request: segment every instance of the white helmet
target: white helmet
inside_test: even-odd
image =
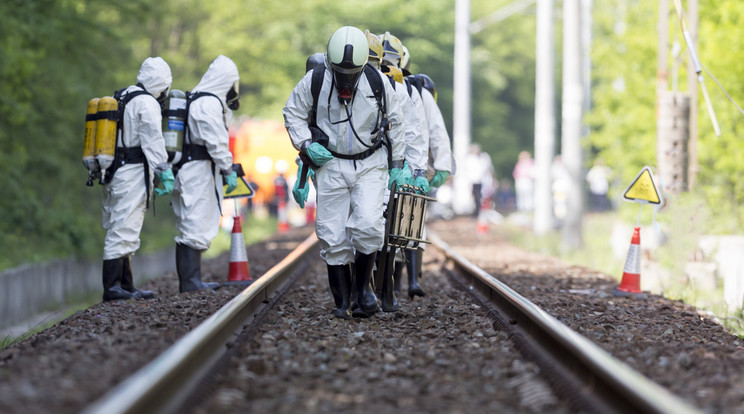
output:
[[[403,50],[403,53],[401,59],[400,65],[401,69],[404,69],[408,71],[410,66],[410,54],[406,46],[404,45],[402,46]]]
[[[383,64],[390,66],[395,66],[401,68],[401,60],[403,53],[403,44],[397,37],[387,32],[380,36],[383,44],[384,53],[383,58]]]
[[[352,94],[356,87],[358,80],[367,61],[369,48],[366,36],[360,29],[350,26],[346,26],[339,29],[333,34],[329,40],[326,54],[329,66],[332,71],[335,86],[338,90],[340,99],[350,99]]]

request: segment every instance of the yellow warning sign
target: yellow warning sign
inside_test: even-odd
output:
[[[255,191],[246,181],[244,177],[238,177],[238,185],[236,189],[232,192],[228,194],[226,193],[227,189],[227,185],[223,185],[223,195],[224,199],[241,198],[251,198],[255,195]]]
[[[630,185],[625,191],[623,196],[626,200],[641,203],[661,204],[661,198],[658,191],[652,174],[650,168],[645,166]]]

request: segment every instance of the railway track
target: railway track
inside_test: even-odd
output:
[[[315,255],[317,240],[312,235],[281,262],[162,354],[86,409],[84,413],[197,412],[242,412],[246,408],[281,408],[282,391],[278,391],[279,402],[257,402],[235,391],[235,382],[262,386],[256,376],[265,373],[278,375],[288,381],[289,371],[306,378],[300,385],[293,382],[286,387],[315,389],[309,393],[285,391],[283,412],[288,412],[296,402],[306,411],[354,407],[359,412],[386,412],[384,405],[364,406],[370,399],[353,390],[390,380],[391,407],[429,411],[427,404],[444,409],[457,407],[467,412],[473,407],[445,399],[439,402],[421,401],[421,395],[431,391],[414,385],[429,380],[417,377],[415,369],[401,369],[400,365],[441,373],[451,371],[451,365],[466,365],[472,348],[486,350],[478,342],[479,337],[490,336],[485,345],[500,344],[498,351],[518,354],[506,369],[506,380],[517,371],[540,371],[542,378],[509,385],[495,380],[494,385],[480,384],[494,393],[484,398],[500,399],[496,391],[499,387],[519,389],[518,402],[483,401],[481,407],[510,410],[520,406],[527,411],[547,409],[557,412],[616,412],[693,413],[696,409],[617,360],[454,251],[442,240],[432,234],[436,251],[426,255],[438,257],[428,268],[444,273],[464,292],[468,292],[479,305],[465,305],[464,318],[470,312],[483,315],[479,326],[462,336],[471,341],[458,341],[459,332],[452,332],[461,322],[437,309],[437,302],[420,303],[401,298],[403,308],[400,313],[380,314],[368,320],[343,321],[328,319],[328,309],[316,309],[307,320],[314,327],[298,329],[285,321],[297,318],[275,315],[291,313],[281,305],[284,301],[323,304],[327,299],[304,301],[282,297],[314,290],[324,291],[323,267]],[[317,363],[279,361],[288,369],[265,367],[274,357],[251,359],[250,353],[263,347],[274,353],[285,347],[285,354],[299,354],[300,359],[313,359],[316,354],[327,354]],[[331,342],[325,335],[346,336],[340,346],[328,345],[310,349],[309,357],[292,348],[302,349],[300,331],[319,330],[309,337],[318,343]],[[430,345],[423,358],[431,361],[418,363],[417,347],[427,339],[436,342],[458,342],[453,362],[440,357],[442,344]],[[416,344],[396,335],[395,325],[406,325],[426,334]],[[220,379],[215,367],[242,369],[239,360],[252,360],[237,380]],[[370,360],[361,364],[365,372],[356,388],[345,374],[355,370],[353,357]],[[296,331],[262,332],[260,325],[266,320],[283,322]],[[499,368],[480,369],[473,380],[482,384],[489,376],[498,377]],[[453,325],[436,332],[437,320],[454,319]],[[373,336],[372,329],[383,325],[390,329]],[[486,319],[495,328],[494,332],[484,333]],[[335,361],[332,354],[339,352],[349,361]],[[418,390],[410,396],[405,391],[405,386]],[[441,289],[437,289],[437,295],[454,296]],[[316,273],[316,279],[308,281],[307,273]],[[356,353],[354,347],[371,350]],[[209,376],[208,386],[199,381]],[[552,391],[540,387],[544,382]],[[374,373],[374,367],[381,368],[380,373]],[[464,302],[459,296],[454,303]],[[507,339],[513,346],[502,344]],[[412,377],[411,382],[399,377]],[[413,353],[406,357],[406,348]]]

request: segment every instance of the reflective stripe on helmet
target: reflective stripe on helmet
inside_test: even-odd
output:
[[[329,40],[327,48],[327,58],[332,69],[340,73],[348,74],[360,72],[367,62],[369,49],[366,36],[360,29],[350,26],[346,26],[339,29],[333,34]]]

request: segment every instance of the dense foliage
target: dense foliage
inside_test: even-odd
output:
[[[103,233],[100,224],[100,187],[85,187],[86,173],[80,160],[86,101],[133,83],[140,64],[146,56],[161,56],[171,65],[175,88],[187,90],[195,85],[213,58],[222,53],[234,59],[241,72],[241,108],[238,115],[281,121],[281,109],[292,88],[303,74],[306,56],[324,49],[329,35],[341,25],[352,25],[378,33],[389,31],[399,37],[412,53],[412,72],[426,72],[437,82],[440,106],[450,130],[452,112],[454,0],[366,1],[341,2],[325,0],[270,2],[255,0],[202,2],[191,0],[150,2],[143,0],[44,0],[34,1],[8,0],[0,3],[0,172],[3,178],[0,194],[3,204],[0,222],[2,257],[0,267],[57,256],[100,254]],[[594,0],[593,111],[587,118],[593,128],[586,152],[603,156],[625,179],[654,159],[655,3],[642,1]],[[509,176],[519,150],[532,150],[535,52],[534,7],[486,28],[472,37],[473,139],[491,154],[499,178]],[[726,198],[731,213],[744,197],[744,157],[736,133],[741,115],[723,96],[711,81],[707,82],[725,135],[714,136],[702,105],[700,115],[700,189],[711,199]],[[736,99],[744,84],[737,76],[744,62],[728,48],[738,40],[744,8],[735,0],[714,0],[701,6],[700,57]],[[158,200],[157,218],[148,213],[143,244],[170,237],[172,215],[166,199]],[[471,0],[472,21],[488,15],[512,1]],[[556,43],[560,45],[560,19],[557,23]],[[627,30],[618,33],[619,20]],[[618,92],[619,78],[626,87]]]
[[[616,172],[620,183],[630,183],[643,165],[656,165],[656,119],[655,108],[657,28],[658,2],[613,0],[596,0],[594,17],[592,111],[586,118],[592,129],[590,140],[586,142],[587,153],[602,157]],[[686,204],[683,210],[695,203],[694,210],[705,209],[710,216],[701,232],[714,233],[741,233],[744,225],[744,175],[744,149],[739,130],[744,114],[728,98],[716,80],[739,105],[744,104],[744,79],[740,76],[744,65],[739,54],[729,49],[744,32],[741,24],[744,19],[744,4],[735,1],[717,0],[700,4],[697,54],[704,68],[703,75],[721,130],[721,137],[716,136],[699,87],[692,93],[698,92],[698,148],[699,170],[693,195],[675,200]],[[670,52],[669,90],[674,89],[674,73],[678,73],[678,89],[687,92],[687,61],[689,54],[681,34],[681,26],[672,2],[670,2],[670,42],[676,41],[682,46],[677,72],[672,70],[675,64]]]

